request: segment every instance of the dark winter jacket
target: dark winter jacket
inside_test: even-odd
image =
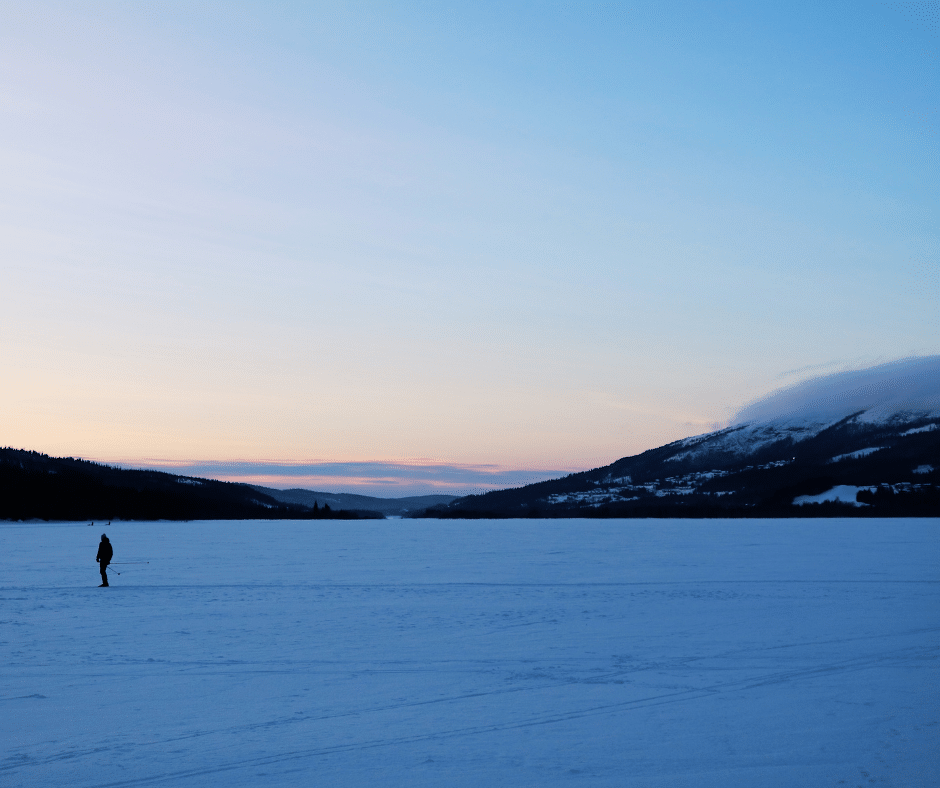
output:
[[[110,563],[113,556],[113,549],[108,538],[103,538],[99,546],[96,559],[102,563]]]

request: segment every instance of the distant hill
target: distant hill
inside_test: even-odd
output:
[[[0,452],[0,519],[11,520],[41,519],[48,520],[159,520],[232,519],[289,519],[382,517],[378,512],[359,512],[321,509],[315,513],[307,505],[281,501],[248,485],[182,476],[150,470],[127,470],[73,458],[56,458],[26,450],[3,448]]]
[[[623,459],[604,467],[522,487],[459,498],[445,505],[428,508],[422,517],[742,517],[821,516],[940,516],[940,356],[931,356],[818,378],[784,390],[743,410],[729,428],[682,440]]]
[[[296,488],[295,489],[281,490],[254,485],[254,489],[281,502],[296,504],[312,507],[316,501],[321,508],[326,504],[335,509],[365,510],[379,512],[387,516],[406,516],[433,506],[446,504],[456,499],[454,495],[429,495],[398,498],[386,498],[344,493],[328,493]]]

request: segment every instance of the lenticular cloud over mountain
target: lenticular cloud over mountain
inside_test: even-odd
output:
[[[904,359],[861,370],[853,370],[815,378],[781,390],[746,406],[733,418],[732,427],[771,422],[785,423],[798,422],[831,423],[861,412],[860,420],[872,422],[887,420],[898,414],[940,414],[940,355]]]

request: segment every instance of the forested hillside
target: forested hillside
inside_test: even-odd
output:
[[[4,448],[0,450],[0,519],[15,520],[35,519],[52,520],[152,520],[237,519],[293,519],[382,517],[375,513],[340,511],[281,502],[247,485],[175,475],[159,471],[122,469],[74,458],[56,458],[32,451]]]

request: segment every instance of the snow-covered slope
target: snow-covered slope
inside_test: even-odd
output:
[[[675,461],[700,458],[712,453],[726,452],[744,456],[783,440],[802,441],[850,418],[860,425],[899,426],[940,416],[940,355],[905,359],[861,370],[853,370],[815,378],[777,391],[745,407],[737,413],[728,429],[686,439],[673,444],[677,450],[669,460]]]

